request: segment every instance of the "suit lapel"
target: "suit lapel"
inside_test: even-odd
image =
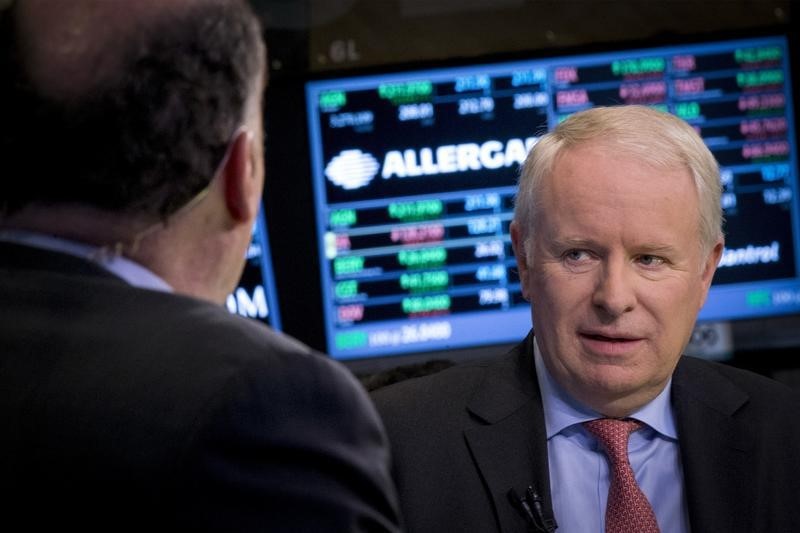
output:
[[[755,437],[751,430],[732,415],[749,400],[748,395],[711,367],[684,356],[680,361],[673,377],[672,399],[676,414],[690,524],[693,531],[747,531],[752,529],[753,513],[748,504],[752,500],[751,483],[754,478],[753,466],[748,459]],[[534,484],[542,496],[545,517],[553,518],[544,419],[538,385],[532,365],[532,339],[530,335],[509,357],[489,369],[485,378],[468,405],[468,411],[486,424],[465,430],[465,438],[478,470],[492,498],[501,532],[524,531],[524,522],[508,500],[507,493],[512,488],[522,495],[529,484]]]
[[[683,357],[673,377],[673,403],[675,408],[679,435],[690,524],[693,531],[751,531],[753,515],[748,502],[753,500],[748,490],[753,478],[747,452],[752,448],[754,436],[751,431],[733,417],[734,412],[748,401],[748,395],[710,367],[698,365],[694,359]]]
[[[534,485],[542,497],[545,517],[552,517],[544,418],[539,391],[532,366],[531,335],[513,351],[512,355],[489,369],[485,378],[468,405],[471,414],[483,420],[486,425],[471,428],[465,431],[465,439],[485,485],[491,495],[501,532],[525,531],[525,521],[508,499],[508,491],[513,488],[519,495],[523,495],[528,486]]]

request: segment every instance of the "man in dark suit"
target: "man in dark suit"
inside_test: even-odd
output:
[[[0,530],[117,531],[397,531],[399,521],[384,430],[365,392],[347,371],[318,353],[253,321],[233,316],[221,305],[240,276],[263,189],[261,102],[267,62],[258,21],[245,2],[232,0],[70,1],[24,0],[2,11],[2,150],[5,167],[0,204],[0,476],[3,498]]]
[[[408,531],[551,531],[774,532],[800,529],[800,394],[768,379],[727,366],[681,356],[707,292],[723,248],[719,174],[714,158],[690,126],[673,116],[636,105],[594,109],[575,114],[539,140],[523,166],[511,232],[524,296],[530,300],[536,332],[499,360],[457,367],[376,391],[373,396],[387,426],[395,461],[395,476]]]

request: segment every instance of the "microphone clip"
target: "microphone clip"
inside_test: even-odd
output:
[[[542,503],[542,499],[532,484],[526,489],[524,497],[520,497],[513,487],[508,491],[507,496],[512,505],[523,517],[528,525],[528,530],[533,533],[553,533],[558,528],[555,519],[545,518]]]

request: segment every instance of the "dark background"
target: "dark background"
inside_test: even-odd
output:
[[[794,74],[800,72],[797,33],[792,30],[792,16],[800,5],[792,1],[742,0],[688,1],[662,0],[619,1],[558,0],[250,0],[264,23],[269,52],[270,83],[266,105],[266,129],[267,135],[265,205],[273,256],[283,330],[322,351],[325,347],[307,134],[303,82],[321,77],[405,68],[609,50],[622,46],[653,46],[669,43],[776,33],[789,34]],[[734,322],[730,327],[734,351],[728,362],[790,381],[800,381],[800,316]],[[800,79],[791,80],[797,105]],[[382,365],[407,363],[411,358],[397,358]],[[453,358],[453,353],[418,358]]]

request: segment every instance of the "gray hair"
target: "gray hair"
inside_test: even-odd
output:
[[[559,157],[570,148],[591,142],[597,142],[613,147],[616,152],[637,158],[657,168],[687,168],[694,179],[700,207],[700,242],[704,250],[710,250],[722,236],[721,182],[718,164],[698,133],[686,122],[673,115],[646,107],[632,106],[597,107],[571,115],[551,132],[541,137],[529,154],[521,169],[518,192],[516,196],[514,218],[520,229],[522,240],[528,250],[527,242],[535,230],[536,214],[540,207],[538,200],[544,177],[548,175]]]

